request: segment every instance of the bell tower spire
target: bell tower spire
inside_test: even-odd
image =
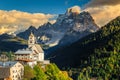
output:
[[[29,48],[33,46],[35,43],[36,45],[36,39],[33,33],[32,34],[32,30],[29,36],[28,45]]]

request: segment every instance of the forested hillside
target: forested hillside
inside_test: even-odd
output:
[[[23,80],[72,80],[72,77],[71,79],[66,71],[62,71],[54,64],[53,63],[43,66],[42,65],[38,63],[35,67],[34,65],[34,68],[30,68],[32,67],[26,65],[25,67],[24,78]]]
[[[84,80],[88,80],[88,78],[100,78],[106,80],[111,80],[116,79],[116,80],[120,78],[120,17],[117,17],[117,18],[113,20],[103,27],[97,32],[86,37],[71,45],[67,47],[62,48],[56,51],[49,56],[49,57],[53,63],[54,61],[58,66],[62,68],[63,67],[78,68],[76,69],[80,68],[80,73],[79,80],[82,80],[84,77]]]

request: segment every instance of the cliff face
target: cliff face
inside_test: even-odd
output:
[[[55,23],[54,24],[50,24],[49,22],[41,26],[37,29],[33,28],[34,27],[30,28],[24,32],[18,34],[16,35],[22,38],[26,39],[28,38],[24,36],[28,36],[28,35],[31,31],[35,34],[38,39],[38,42],[49,45],[53,45],[53,46],[58,44],[61,45],[65,45],[70,44],[91,33],[95,32],[100,29],[99,28],[95,23],[93,19],[89,13],[87,12],[82,12],[80,13],[76,12],[72,12],[72,9],[68,9],[65,14],[60,14],[57,19]]]

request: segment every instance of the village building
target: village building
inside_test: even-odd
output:
[[[0,61],[8,61],[8,58],[5,54],[1,54],[0,57]]]
[[[20,63],[16,61],[8,61],[6,62],[0,62],[0,80],[22,80],[23,79],[24,71],[24,66]]]
[[[44,52],[39,44],[37,44],[37,42],[36,38],[32,32],[31,33],[29,37],[28,43],[28,47],[25,49],[21,49],[16,51],[15,54],[15,59],[18,61],[24,62],[25,63],[32,67],[38,63],[36,62],[39,62],[43,64],[49,64],[49,60],[44,60]]]

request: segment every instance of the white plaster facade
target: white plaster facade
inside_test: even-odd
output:
[[[21,63],[14,61],[10,61],[8,62],[3,62],[5,63],[1,62],[0,63],[0,79],[5,80],[22,80],[23,79],[24,71],[24,67]]]
[[[31,65],[34,65],[35,63],[37,63],[38,60],[39,62],[44,62],[44,52],[39,44],[37,44],[35,36],[33,35],[33,33],[30,34],[30,36],[29,36],[29,40],[28,40],[28,48],[25,49],[19,50],[15,52],[15,58],[16,58],[16,60],[18,60],[18,61],[24,61],[24,62],[27,62],[27,64],[29,64],[31,66]],[[36,61],[36,62],[35,62]]]

